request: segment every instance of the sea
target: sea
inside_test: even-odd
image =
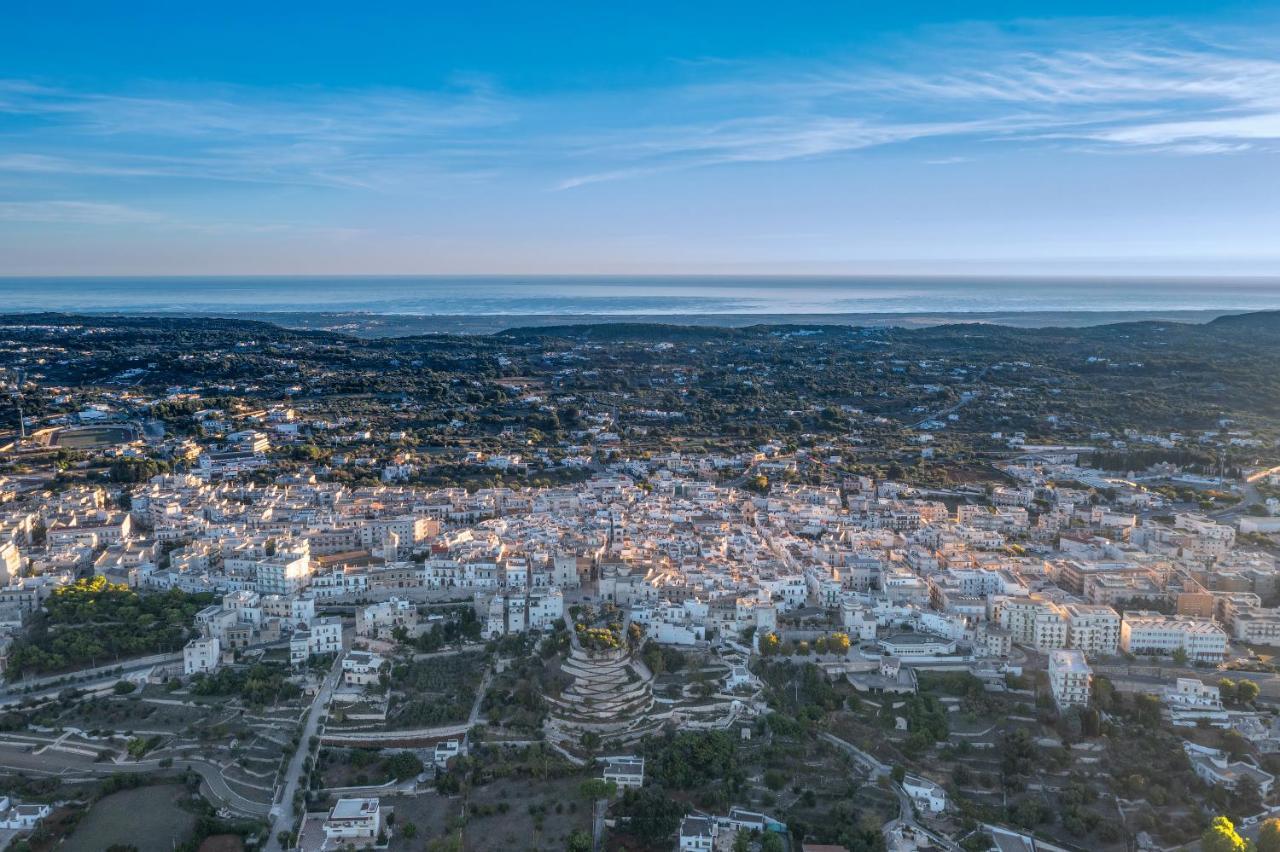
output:
[[[996,320],[1022,325],[1090,324],[1090,316],[1102,320],[1152,317],[1203,320],[1227,313],[1280,309],[1280,278],[877,277],[709,276],[249,276],[245,277],[0,277],[0,313],[43,312],[192,315],[297,315],[314,314],[454,320],[489,318],[495,327],[523,317],[572,321],[581,318],[699,321],[720,317],[751,321],[822,317],[828,320],[855,317]]]

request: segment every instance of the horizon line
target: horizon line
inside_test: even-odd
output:
[[[0,273],[0,280],[30,279],[41,280],[110,280],[133,279],[165,280],[278,279],[404,279],[425,278],[556,279],[579,278],[646,279],[779,279],[924,279],[965,281],[978,280],[1022,280],[1029,279],[1062,280],[1207,281],[1237,280],[1242,281],[1273,281],[1280,284],[1280,272],[1256,273],[1197,273],[1184,275],[1129,273],[1062,272],[994,273],[923,273],[885,272],[844,273],[692,272],[635,273],[617,272],[582,272],[490,273],[486,272],[374,273],[116,273],[91,274],[69,273]]]

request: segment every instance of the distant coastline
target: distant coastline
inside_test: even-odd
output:
[[[248,276],[244,277],[34,278],[0,277],[0,310],[10,313],[64,312],[68,314],[245,317],[293,327],[331,329],[369,337],[435,333],[484,334],[517,327],[618,322],[721,326],[772,324],[825,324],[916,327],[961,322],[980,322],[1022,327],[1083,326],[1142,320],[1206,322],[1223,315],[1280,309],[1280,278],[1167,278],[823,276]]]
[[[18,310],[2,313],[6,321],[43,316],[67,320],[116,317],[146,319],[194,318],[253,321],[295,330],[326,331],[367,339],[429,335],[491,335],[510,330],[607,324],[732,328],[760,326],[791,327],[837,326],[910,329],[962,324],[978,324],[1018,328],[1080,328],[1137,322],[1159,322],[1202,324],[1224,317],[1257,313],[1252,311],[1156,311],[956,312],[814,314],[588,315],[581,314],[419,315],[374,314],[362,312],[295,311],[291,312],[26,311]]]
[[[469,316],[447,315],[380,315],[360,313],[292,312],[218,314],[277,324],[286,328],[337,331],[355,336],[372,338],[433,334],[491,334],[510,329],[612,323],[655,324],[738,328],[761,325],[826,325],[917,328],[960,323],[980,323],[1024,328],[1083,327],[1129,322],[1150,321],[1205,323],[1222,316],[1235,315],[1242,311],[1151,311],[962,312],[811,314],[711,314],[676,316],[668,314],[640,315],[485,315]]]

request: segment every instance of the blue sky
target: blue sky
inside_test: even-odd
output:
[[[0,274],[461,273],[917,273],[1280,274],[1280,13],[1274,3],[664,3],[66,3],[8,2],[0,38]]]

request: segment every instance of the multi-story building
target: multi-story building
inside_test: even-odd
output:
[[[221,648],[219,640],[215,637],[199,637],[190,641],[183,649],[183,669],[185,677],[200,673],[210,673],[216,670],[219,663]]]
[[[1275,647],[1280,645],[1280,612],[1272,608],[1252,607],[1243,607],[1233,611],[1230,623],[1232,634],[1237,641],[1249,644]]]
[[[1163,697],[1172,725],[1179,727],[1195,727],[1204,724],[1220,728],[1230,727],[1229,717],[1223,706],[1218,686],[1207,685],[1195,678],[1178,678],[1174,686],[1165,688]]]
[[[342,666],[344,683],[350,686],[365,686],[378,682],[382,667],[385,661],[380,655],[366,651],[353,651],[348,652],[343,659]]]
[[[1119,646],[1121,618],[1110,606],[1079,604],[1067,604],[1065,608],[1068,624],[1067,646],[1083,652],[1090,657],[1116,655]]]
[[[1065,610],[1053,602],[1035,598],[1006,598],[996,604],[994,621],[1009,632],[1013,642],[1043,651],[1066,647],[1068,639],[1068,618]]]
[[[310,653],[315,654],[335,654],[342,651],[342,621],[340,617],[330,616],[312,618],[309,628],[311,636]]]
[[[379,798],[340,798],[333,806],[323,825],[323,830],[326,847],[336,849],[351,846],[363,848],[375,845],[382,828],[382,816]]]
[[[256,590],[262,595],[271,594],[286,595],[296,593],[307,587],[311,573],[311,564],[309,551],[298,553],[283,553],[256,561]]]
[[[416,605],[406,599],[393,597],[386,601],[358,608],[356,612],[356,635],[363,637],[390,640],[397,629],[402,629],[411,637],[416,637],[421,632],[422,626]]]
[[[1165,615],[1151,611],[1136,610],[1126,612],[1122,620],[1120,648],[1128,654],[1170,656],[1179,651],[1184,652],[1191,661],[1221,662],[1226,654],[1228,638],[1224,630],[1213,620],[1173,615]]]
[[[1071,707],[1083,707],[1088,705],[1091,693],[1092,673],[1083,653],[1077,650],[1054,650],[1049,655],[1048,673],[1050,684],[1055,703],[1061,712]]]

